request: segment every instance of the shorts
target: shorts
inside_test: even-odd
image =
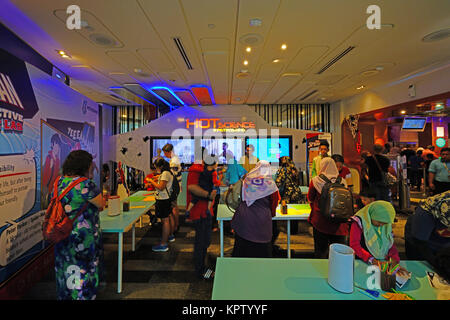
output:
[[[155,207],[155,211],[156,217],[157,217],[161,219],[169,217],[170,213],[171,215],[172,208],[170,199],[165,199],[167,200],[156,200]]]

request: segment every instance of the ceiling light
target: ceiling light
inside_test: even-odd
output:
[[[243,63],[244,65],[248,65],[248,61],[246,59]]]
[[[215,24],[208,24],[208,28],[213,29],[215,28]]]
[[[277,63],[281,60],[278,59],[275,59],[271,62],[276,63]]]
[[[360,90],[362,89],[366,86],[363,85],[360,86],[355,89]]]
[[[57,52],[62,56],[66,54],[64,51],[60,50],[58,51]]]
[[[256,27],[260,27],[262,24],[262,20],[258,18],[253,18],[255,19],[250,19],[250,26]]]
[[[282,50],[286,50],[287,49],[287,45],[286,44],[282,44],[281,48]]]
[[[405,110],[401,110],[400,112],[401,114],[405,114],[407,112]]]
[[[247,52],[251,52],[251,47],[247,47],[246,50]]]
[[[377,66],[375,69],[379,71],[380,71],[384,70],[384,66]]]

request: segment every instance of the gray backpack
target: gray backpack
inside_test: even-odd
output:
[[[235,213],[235,212],[239,206],[242,200],[242,189],[243,179],[239,179],[237,182],[232,185],[229,186],[228,190],[224,193],[225,202],[228,208],[231,212]]]

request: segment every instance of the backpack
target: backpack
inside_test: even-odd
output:
[[[180,186],[176,176],[170,171],[169,171],[173,178],[171,189],[172,192],[170,194],[168,190],[166,185],[166,190],[169,196],[170,203],[171,202],[176,202],[179,194],[180,192]]]
[[[58,185],[60,177],[55,180],[53,196],[47,209],[44,218],[42,229],[44,239],[53,243],[57,243],[67,238],[72,231],[74,222],[79,216],[88,206],[88,202],[81,208],[73,219],[70,219],[67,215],[61,203],[62,198],[74,187],[88,178],[83,177],[76,180],[69,184],[63,192],[58,197]]]
[[[351,191],[342,184],[341,185],[342,177],[338,177],[334,183],[329,180],[325,175],[322,174],[318,176],[326,182],[322,189],[321,195],[319,201],[319,208],[321,213],[327,218],[334,222],[338,223],[347,222],[350,217],[354,215],[353,202],[353,197]]]
[[[235,212],[239,206],[242,200],[242,189],[243,179],[239,179],[237,182],[232,185],[230,185],[228,189],[225,193],[224,195],[225,199],[225,202],[228,208],[231,212],[235,213]]]

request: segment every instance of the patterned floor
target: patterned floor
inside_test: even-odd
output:
[[[131,232],[124,234],[123,276],[122,293],[117,294],[117,234],[105,234],[104,238],[105,260],[105,282],[101,286],[96,299],[101,300],[154,299],[179,299],[210,300],[214,281],[200,280],[195,277],[192,258],[193,254],[194,232],[192,226],[180,216],[180,229],[175,242],[169,244],[169,252],[158,253],[152,252],[151,246],[157,242],[161,235],[161,225],[149,226],[147,216],[145,216],[141,228],[136,227],[136,252],[131,252]],[[291,258],[313,258],[313,246],[312,229],[307,222],[299,222],[299,233],[291,236]],[[32,300],[55,300],[55,285],[54,272],[51,272],[30,290],[23,299]],[[407,216],[398,213],[397,221],[394,225],[395,240],[402,259],[404,259],[404,226]],[[212,243],[208,251],[208,264],[214,266],[217,258],[220,254],[219,230],[212,234]],[[285,223],[279,221],[280,234],[276,244],[282,249],[274,253],[276,257],[286,257],[286,242]],[[224,241],[224,255],[230,257],[234,242],[232,235],[226,234]]]

